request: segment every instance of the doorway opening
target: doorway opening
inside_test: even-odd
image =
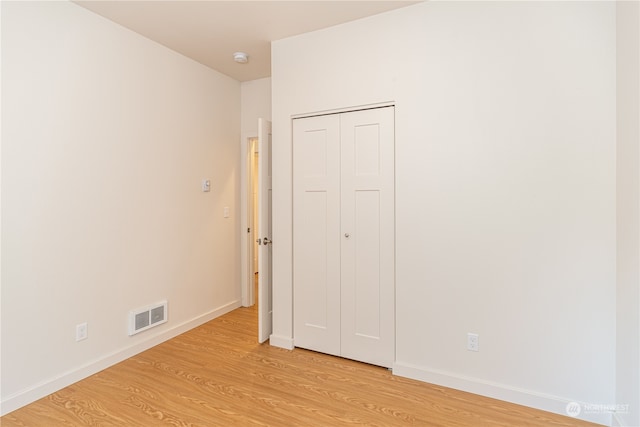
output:
[[[259,163],[258,141],[257,137],[248,138],[247,145],[247,220],[248,225],[247,242],[247,266],[246,277],[248,290],[247,294],[248,306],[253,306],[256,302],[259,269],[258,260],[258,245],[257,241],[258,237],[258,185]]]

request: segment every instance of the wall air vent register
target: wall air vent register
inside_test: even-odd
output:
[[[167,322],[167,301],[163,301],[158,303],[131,311],[129,313],[129,326],[128,335],[131,336],[161,324]]]

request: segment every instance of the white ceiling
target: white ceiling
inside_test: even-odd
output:
[[[109,1],[74,1],[79,5],[237,80],[244,81],[266,77],[271,75],[270,42],[276,40],[358,19],[413,4],[419,1],[368,1],[364,0],[350,1],[246,1],[242,0],[228,1],[188,1],[184,0],[164,1],[152,1],[113,0]],[[249,56],[249,62],[243,65],[233,62],[233,54],[236,50],[246,52]]]

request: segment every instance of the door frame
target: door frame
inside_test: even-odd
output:
[[[258,134],[244,135],[241,142],[240,181],[240,213],[241,218],[240,222],[241,248],[241,260],[240,264],[241,270],[241,302],[242,306],[247,307],[253,306],[256,302],[256,296],[254,292],[253,250],[255,238],[255,231],[252,222],[252,216],[253,204],[251,174],[254,149],[251,149],[257,145]],[[246,231],[251,228],[251,232]]]
[[[397,109],[397,101],[388,101],[386,102],[375,103],[369,104],[365,104],[357,106],[346,107],[331,109],[313,112],[301,113],[291,115],[291,119],[290,120],[292,125],[294,119],[297,119],[328,115],[346,113],[359,111],[364,110],[375,109],[389,107],[393,107]],[[293,144],[293,135],[292,133],[291,138]]]

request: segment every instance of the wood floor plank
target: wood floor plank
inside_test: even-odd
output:
[[[585,427],[596,425],[562,416],[393,375],[386,369],[301,349],[290,351],[257,343],[257,312],[255,308],[240,308],[5,416],[0,419],[1,427],[155,426],[208,427],[224,426],[289,427],[365,426],[502,427]]]

